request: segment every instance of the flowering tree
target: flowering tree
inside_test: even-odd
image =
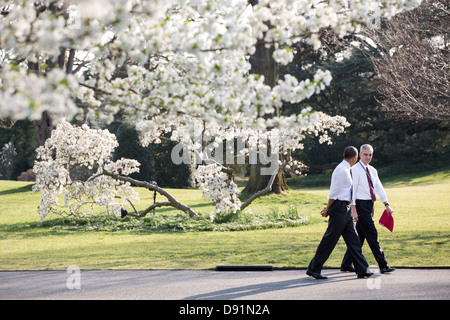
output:
[[[106,130],[91,129],[86,125],[79,127],[73,126],[65,121],[61,121],[45,144],[37,149],[37,161],[33,169],[36,175],[36,181],[32,191],[41,193],[39,216],[43,220],[50,211],[58,214],[65,213],[75,216],[85,215],[93,212],[96,206],[105,207],[108,213],[119,215],[125,203],[130,204],[134,209],[133,201],[139,200],[139,195],[131,188],[132,184],[155,191],[166,197],[168,201],[155,203],[142,213],[142,215],[159,206],[172,206],[187,213],[191,216],[197,215],[192,209],[180,203],[166,191],[151,183],[134,180],[127,176],[139,170],[140,163],[132,159],[122,159],[112,162],[112,151],[118,146],[115,136]],[[75,173],[81,168],[89,170],[89,174],[80,179]]]
[[[65,213],[72,216],[82,216],[93,212],[96,206],[105,207],[107,212],[119,216],[124,205],[131,205],[136,211],[130,215],[144,216],[155,208],[163,206],[171,206],[185,212],[191,216],[197,216],[196,212],[189,207],[179,202],[165,190],[152,183],[133,179],[128,175],[139,171],[140,163],[135,160],[122,158],[116,161],[112,161],[113,150],[118,146],[116,137],[107,130],[92,129],[85,125],[78,127],[73,125],[62,119],[45,144],[37,149],[37,160],[33,169],[37,177],[32,191],[41,193],[41,200],[39,210],[39,215],[41,219],[45,218],[49,212],[60,214]],[[214,159],[207,156],[206,151],[198,156],[209,164],[199,166],[195,174],[196,179],[204,195],[216,203],[216,209],[210,214],[213,219],[216,213],[243,210],[254,199],[268,190],[255,195],[242,205],[239,199],[239,191],[236,184],[232,181],[223,166]],[[156,192],[168,199],[164,202],[156,202],[139,214],[132,203],[139,200],[138,194],[133,190],[132,185],[143,187]],[[289,139],[294,141],[299,138],[284,136],[285,141],[279,145],[288,144]],[[81,176],[80,171],[88,172]],[[275,130],[270,132],[274,135]],[[273,171],[278,172],[279,168]]]
[[[225,167],[205,154],[207,141],[214,143],[240,138],[247,146],[241,154],[252,156],[252,149],[267,149],[267,155],[284,154],[301,147],[304,134],[321,134],[326,141],[328,131],[341,132],[346,123],[341,117],[334,118],[306,110],[295,115],[285,116],[280,111],[284,102],[297,103],[326,88],[331,80],[331,73],[319,69],[312,79],[299,80],[288,74],[271,86],[267,85],[263,76],[251,74],[249,58],[261,44],[273,48],[273,61],[285,66],[302,54],[305,45],[316,51],[321,47],[321,37],[324,31],[333,31],[340,37],[360,31],[361,26],[374,24],[379,17],[391,17],[398,11],[414,7],[420,0],[389,0],[381,2],[374,0],[300,0],[264,0],[249,2],[245,0],[168,0],[68,1],[56,0],[32,1],[6,0],[0,10],[0,118],[15,119],[39,119],[44,115],[56,119],[64,117],[94,124],[109,122],[119,110],[135,123],[141,132],[143,143],[156,142],[163,138],[179,141],[207,164],[197,172],[199,182],[222,209],[239,207],[232,181],[219,183],[232,191],[217,196],[211,181],[223,181]],[[277,164],[268,175],[272,176],[289,163],[279,163],[273,159],[269,162]],[[88,167],[93,165],[87,154],[77,154]],[[56,164],[42,171],[42,180],[52,170],[60,167]],[[106,161],[99,155],[96,159],[100,168]],[[42,150],[41,161],[51,161]],[[194,128],[201,129],[197,140]],[[105,178],[104,185],[113,182]],[[119,178],[112,172],[109,177]]]

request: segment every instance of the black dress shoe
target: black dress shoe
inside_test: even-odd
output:
[[[307,275],[312,277],[316,279],[329,279],[326,277],[321,275],[320,273],[312,272],[309,270],[307,270],[306,273]]]
[[[386,273],[390,272],[395,271],[395,268],[393,267],[387,266],[387,267],[380,269],[381,274],[382,273]]]
[[[354,267],[350,266],[348,267],[343,267],[339,270],[341,271],[344,272],[355,272],[355,271]]]
[[[369,277],[373,275],[373,273],[369,272],[365,272],[367,273],[362,273],[357,275],[357,278],[364,278]]]

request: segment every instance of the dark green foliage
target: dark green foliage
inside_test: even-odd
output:
[[[14,170],[10,179],[14,180],[23,172],[33,167],[36,154],[35,149],[37,148],[33,135],[34,131],[32,122],[27,120],[19,120],[10,128],[0,128],[0,150],[6,143],[11,142],[13,143],[17,153]]]
[[[191,175],[192,170],[191,165],[183,164],[175,165],[171,159],[171,152],[176,143],[173,142],[163,141],[159,144],[152,144],[154,155],[154,166],[156,173],[156,180],[159,186],[163,187],[184,188],[192,187],[194,186],[192,174]]]
[[[371,144],[374,148],[374,156],[373,165],[382,166],[396,162],[418,164],[439,157],[446,158],[450,151],[450,127],[448,122],[428,121],[395,121],[386,114],[378,102],[376,90],[379,81],[368,58],[360,50],[354,50],[345,58],[337,61],[332,53],[315,55],[302,60],[303,65],[295,65],[297,79],[311,78],[317,68],[323,68],[331,71],[333,79],[329,87],[324,91],[312,97],[300,105],[287,105],[285,109],[286,114],[297,112],[307,105],[318,111],[322,111],[330,115],[344,115],[351,124],[344,135],[333,137],[334,145],[320,145],[317,138],[311,138],[306,141],[304,151],[297,152],[296,156],[308,165],[321,165],[340,161],[345,147],[349,145],[353,145],[358,148],[365,143]],[[449,164],[448,160],[441,165],[445,166]]]
[[[127,122],[114,122],[107,128],[116,135],[119,145],[116,149],[114,155],[114,160],[125,158],[135,159],[141,163],[140,172],[132,174],[131,177],[142,181],[156,181],[159,187],[167,187],[182,188],[191,187],[191,167],[185,164],[175,165],[171,159],[171,150],[175,144],[170,142],[164,141],[159,144],[151,144],[147,147],[143,147],[140,143],[139,138],[139,134],[134,125]]]
[[[114,152],[114,160],[125,158],[134,159],[140,162],[140,172],[130,175],[132,178],[144,181],[155,181],[155,176],[154,163],[152,148],[151,146],[143,147],[139,142],[139,134],[133,125],[123,121],[117,128],[116,137],[119,145]]]

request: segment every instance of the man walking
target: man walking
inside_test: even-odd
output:
[[[360,239],[361,247],[366,239],[382,273],[391,272],[396,269],[391,267],[387,263],[384,253],[381,248],[378,239],[378,233],[373,221],[374,205],[374,201],[376,201],[376,193],[384,204],[388,213],[392,214],[393,210],[390,208],[386,194],[378,175],[377,171],[374,167],[369,165],[373,156],[373,149],[371,145],[366,144],[360,147],[360,161],[352,168],[353,186],[351,207],[352,215],[357,216],[356,229]],[[348,249],[341,264],[341,271],[356,271],[351,266],[353,258]]]
[[[358,275],[358,278],[363,278],[372,275],[372,273],[367,272],[368,264],[362,254],[361,248],[358,236],[356,233],[349,205],[351,200],[352,184],[352,179],[350,169],[356,162],[358,157],[357,149],[351,146],[344,149],[344,159],[335,169],[332,174],[330,189],[327,206],[321,211],[321,215],[325,217],[329,216],[328,227],[320,243],[314,256],[309,265],[306,274],[317,279],[328,279],[321,274],[321,269],[333,250],[341,235],[344,239]]]

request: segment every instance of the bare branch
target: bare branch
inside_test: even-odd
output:
[[[174,198],[170,193],[154,184],[147,182],[138,180],[125,176],[119,175],[103,170],[103,174],[117,180],[123,181],[139,187],[143,187],[149,190],[155,191],[164,196],[170,201],[168,202],[159,203],[157,206],[171,206],[176,208],[186,213],[191,217],[199,216],[198,214],[188,206],[181,203]],[[155,204],[150,207],[146,209],[146,213],[153,209],[156,204]]]
[[[391,20],[385,22],[385,26],[380,30],[367,30],[365,34],[377,44],[378,50],[369,54],[381,82],[378,90],[381,95],[379,100],[384,109],[395,119],[426,119],[446,121],[450,120],[450,79],[448,75],[450,71],[450,50],[449,45],[450,15],[448,9],[448,1],[439,0],[433,1],[429,0],[424,2],[418,8],[398,15]]]

